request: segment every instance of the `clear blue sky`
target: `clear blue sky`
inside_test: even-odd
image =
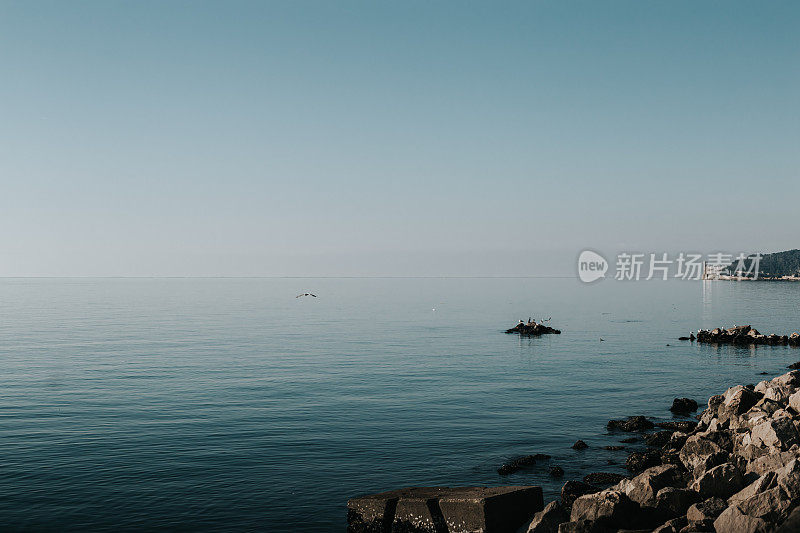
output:
[[[177,2],[50,2],[0,1],[0,275],[538,275],[570,268],[579,250],[777,250],[800,247],[800,2],[500,2]]]

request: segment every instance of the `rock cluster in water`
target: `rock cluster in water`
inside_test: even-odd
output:
[[[561,334],[560,330],[539,323],[533,322],[526,323],[521,322],[513,328],[506,330],[506,333],[516,333],[528,336],[538,336],[546,334]]]
[[[720,533],[800,532],[800,371],[793,371],[768,381],[763,381],[754,386],[737,386],[711,398],[695,427],[682,431],[662,431],[647,436],[654,444],[663,443],[659,449],[630,454],[627,466],[633,475],[618,482],[609,488],[601,490],[587,478],[583,482],[569,481],[562,489],[561,501],[551,502],[533,517],[527,528],[527,533],[567,533],[636,530],[666,533],[713,531]],[[641,417],[633,417],[625,421],[611,421],[608,427],[625,431],[639,431],[647,428]],[[689,402],[679,401],[682,409],[690,406]]]
[[[682,340],[696,340],[703,343],[732,344],[747,345],[754,344],[777,345],[785,345],[800,346],[800,334],[795,332],[790,335],[779,335],[775,334],[765,335],[760,333],[749,325],[746,326],[736,326],[727,329],[723,328],[716,328],[712,330],[699,330],[696,336],[682,337]]]

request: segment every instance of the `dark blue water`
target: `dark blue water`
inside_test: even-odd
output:
[[[675,338],[699,327],[751,323],[766,333],[800,330],[800,283],[604,282],[589,286],[565,279],[0,279],[0,445],[0,522],[4,529],[105,530],[167,528],[290,531],[341,531],[347,497],[408,485],[541,484],[552,498],[563,482],[548,479],[546,465],[503,478],[495,470],[504,460],[517,454],[550,453],[571,479],[596,470],[618,471],[626,453],[598,449],[622,438],[604,431],[608,418],[636,414],[669,418],[668,408],[674,396],[690,396],[702,401],[732,384],[757,382],[761,371],[777,374],[800,357],[800,351],[785,347],[715,348],[678,342]],[[551,319],[565,333],[531,340],[503,334],[501,330],[530,315]],[[576,452],[569,447],[579,437],[592,445],[588,451]],[[294,295],[310,289],[320,297],[295,299]]]

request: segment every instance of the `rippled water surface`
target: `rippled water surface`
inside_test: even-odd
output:
[[[781,373],[800,353],[789,347],[702,347],[674,339],[698,327],[751,323],[763,332],[786,333],[800,329],[800,283],[602,282],[589,286],[565,279],[0,279],[2,318],[0,322],[0,524],[9,529],[106,530],[163,528],[193,530],[342,531],[347,497],[408,485],[539,484],[552,499],[563,481],[550,481],[546,464],[503,478],[495,470],[506,459],[520,454],[547,453],[567,471],[564,479],[579,478],[590,471],[620,471],[626,454],[601,449],[623,437],[605,432],[608,418],[639,414],[667,419],[674,396],[691,396],[701,402],[732,384],[758,382],[760,372]],[[503,334],[501,330],[530,315],[551,320],[564,334],[533,339]],[[581,453],[569,447],[579,437],[591,445]],[[309,289],[319,298],[294,298]]]

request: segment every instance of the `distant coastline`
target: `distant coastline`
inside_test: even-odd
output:
[[[702,280],[742,281],[800,281],[800,248],[786,251],[766,254],[754,254],[741,261],[737,260],[727,265],[718,265],[704,264]]]

